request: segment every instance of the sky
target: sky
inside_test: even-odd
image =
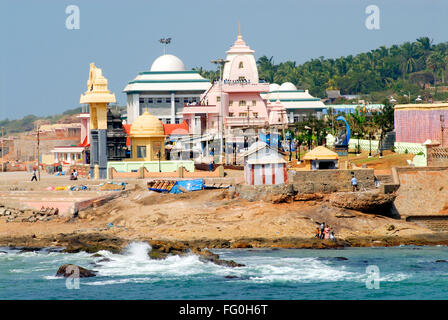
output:
[[[0,0],[0,119],[17,119],[30,114],[45,116],[56,114],[80,106],[79,97],[86,89],[90,62],[101,68],[109,83],[109,89],[115,94],[119,105],[125,105],[126,97],[122,90],[140,71],[149,71],[152,62],[164,52],[158,39],[171,36],[172,42],[167,49],[167,53],[174,54],[182,60],[188,69],[201,66],[206,69],[215,69],[210,60],[225,57],[225,53],[236,39],[239,21],[244,40],[255,52],[256,59],[264,55],[273,58],[275,63],[290,60],[300,63],[322,56],[332,58],[369,51],[384,45],[388,46],[414,40],[422,36],[428,36],[436,43],[448,41],[448,0],[264,0],[130,0],[122,1],[100,0]],[[76,5],[79,9],[79,29],[68,29],[66,7]],[[375,5],[379,10],[379,29],[368,29],[365,24],[371,13],[365,13],[368,5]]]

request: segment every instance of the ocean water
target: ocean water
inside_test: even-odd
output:
[[[354,248],[334,250],[282,249],[278,250],[260,249],[212,250],[225,259],[232,259],[247,266],[239,268],[231,268],[201,262],[196,255],[170,257],[164,260],[152,260],[148,258],[149,245],[144,243],[133,243],[121,254],[115,254],[105,251],[98,252],[109,260],[86,253],[70,254],[43,249],[37,252],[22,252],[16,249],[0,248],[0,299],[320,299],[448,299],[448,262],[436,262],[436,260],[448,260],[448,248],[444,246],[420,247],[407,246],[388,248]],[[79,279],[79,289],[71,289],[75,282],[54,276],[60,265],[71,263],[98,271],[97,277]]]

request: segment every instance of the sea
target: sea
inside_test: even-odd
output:
[[[244,300],[249,299],[326,300],[341,299],[345,300],[402,299],[448,299],[448,248],[444,246],[412,246],[313,250],[307,249],[229,249],[211,250],[224,259],[231,259],[246,266],[234,268],[201,262],[196,255],[172,256],[164,260],[152,260],[147,256],[151,248],[146,242],[129,244],[121,255],[101,250],[100,256],[83,252],[69,253],[47,248],[31,252],[15,248],[0,247],[0,299],[24,299],[28,300],[45,299],[77,300],[88,299],[145,299],[150,300],[181,299]],[[62,264],[74,264],[98,272],[94,278],[61,278],[54,275]]]

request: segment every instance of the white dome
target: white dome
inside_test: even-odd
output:
[[[269,90],[270,92],[279,90],[280,87],[281,86],[275,83],[273,83],[269,85]]]
[[[186,69],[183,63],[179,58],[175,56],[170,54],[166,54],[159,57],[154,61],[151,67],[150,71],[185,71]]]
[[[282,84],[279,89],[281,91],[296,91],[297,89],[293,83],[289,82],[286,82]]]

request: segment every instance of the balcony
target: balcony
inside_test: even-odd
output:
[[[258,127],[262,126],[263,127],[267,124],[267,120],[264,118],[254,118],[252,117],[248,119],[247,117],[227,117],[225,118],[226,124],[226,126],[231,127],[255,126]]]
[[[185,114],[197,114],[201,113],[210,114],[218,114],[219,112],[219,107],[216,105],[184,105],[183,111],[180,113]]]

